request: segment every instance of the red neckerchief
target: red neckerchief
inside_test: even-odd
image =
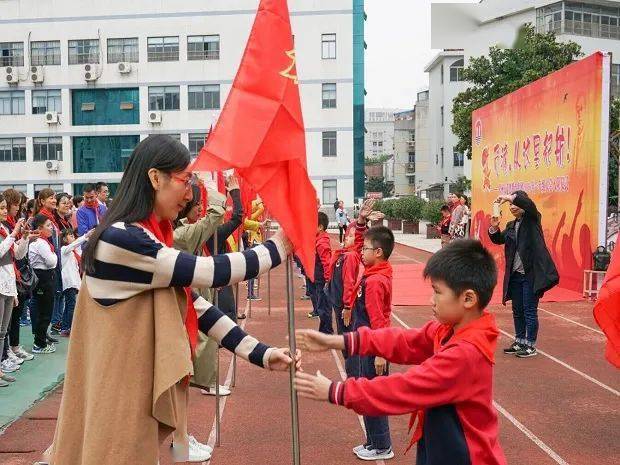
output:
[[[95,214],[97,223],[98,225],[100,222],[100,213],[99,209],[100,205],[98,200],[96,200],[92,202],[84,202],[84,206],[89,209],[93,210]]]
[[[11,246],[9,251],[14,269],[16,278],[17,281],[21,280],[21,274],[18,269],[16,263],[14,249],[14,244]],[[8,237],[8,233],[4,226],[0,226],[0,235],[5,239]]]
[[[355,243],[353,244],[333,251],[332,258],[330,265],[330,275],[334,276],[333,275],[333,271],[338,260],[340,256],[347,253],[352,251],[356,252],[356,247]],[[348,226],[345,232],[345,238],[347,237],[351,229],[356,227],[355,223],[353,222],[348,225]]]
[[[191,286],[183,288],[186,294],[187,308],[185,323],[186,330],[189,338],[192,359],[194,358],[196,345],[198,340],[198,323],[197,314],[194,306]],[[162,221],[157,221],[153,212],[148,219],[140,222],[140,225],[151,232],[159,241],[168,247],[173,247],[173,226],[171,222],[166,220]]]
[[[363,279],[373,275],[382,275],[388,277],[391,281],[392,277],[392,267],[388,260],[383,262],[380,262],[370,267],[365,268],[363,273],[357,281],[353,290],[352,296],[352,300],[349,304],[349,307],[353,307],[356,298]]]
[[[46,208],[41,208],[39,212],[41,214],[45,215],[52,223],[56,231],[60,230],[60,226],[58,224],[56,216],[52,211]]]
[[[433,341],[435,355],[439,350],[443,344],[460,340],[466,341],[474,345],[485,357],[492,364],[494,364],[494,354],[499,333],[496,324],[494,315],[484,311],[481,317],[460,328],[455,333],[451,325],[441,325],[435,334]],[[412,413],[409,423],[409,432],[418,420],[410,442],[405,452],[406,453],[414,444],[420,440],[423,434],[423,427],[425,415],[424,409],[419,409]]]
[[[11,230],[15,228],[16,224],[16,219],[12,216],[8,215],[6,221],[6,223],[10,226]]]
[[[56,223],[58,226],[60,230],[69,229],[71,229],[71,225],[69,221],[59,214],[57,210],[53,213],[56,219]]]

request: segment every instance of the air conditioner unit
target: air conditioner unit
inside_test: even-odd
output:
[[[17,85],[19,81],[18,68],[13,66],[8,66],[6,67],[5,68],[5,78],[6,82],[10,85]]]
[[[49,172],[56,171],[58,171],[60,166],[60,164],[58,160],[50,160],[46,162],[46,167]]]
[[[44,75],[43,66],[31,66],[30,69],[30,80],[34,83],[42,83],[44,79]]]
[[[153,124],[161,124],[162,120],[162,115],[161,111],[150,111],[149,114],[148,118],[150,123]]]
[[[85,80],[89,82],[95,81],[98,79],[97,70],[96,66],[92,64],[85,64],[83,70],[83,75]]]
[[[120,74],[127,74],[131,73],[131,63],[125,62],[120,62],[117,64],[117,68]]]
[[[58,113],[53,111],[49,111],[45,113],[45,122],[49,125],[51,125],[58,124],[59,120],[58,115]]]

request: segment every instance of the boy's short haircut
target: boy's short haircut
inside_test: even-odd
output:
[[[439,210],[442,211],[448,211],[449,213],[450,209],[448,205],[442,205],[441,209]]]
[[[74,237],[76,236],[75,232],[73,228],[66,228],[61,231],[61,240],[64,241],[68,235],[73,235]]]
[[[457,295],[461,295],[466,289],[471,289],[477,294],[481,311],[489,304],[495,287],[497,283],[497,267],[493,257],[479,240],[459,239],[451,243],[433,255],[427,263],[423,273],[424,277],[442,281]]]
[[[388,228],[384,226],[373,226],[365,233],[364,237],[372,242],[373,247],[382,249],[384,258],[388,260],[393,250],[395,241],[393,232]]]
[[[323,212],[318,212],[318,226],[322,226],[324,231],[328,230],[329,223],[329,219],[327,215]]]
[[[82,190],[83,194],[86,194],[97,190],[95,185],[91,183],[88,183],[84,185]]]
[[[108,186],[107,183],[103,182],[97,182],[95,185],[95,189],[97,193],[101,191],[103,187],[107,187]]]
[[[46,222],[49,218],[45,215],[41,213],[37,214],[33,217],[32,226],[33,229],[37,229],[46,223]]]

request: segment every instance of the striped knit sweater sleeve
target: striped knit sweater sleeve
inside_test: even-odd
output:
[[[174,287],[217,288],[254,278],[281,263],[286,255],[285,245],[276,239],[245,251],[208,257],[199,257],[163,245],[146,231],[138,226],[117,222],[102,233],[95,249],[95,271],[86,275],[86,283],[93,299],[103,306],[110,306],[144,292],[158,288]],[[218,341],[222,346],[255,364],[265,367],[269,356],[269,348],[246,334],[218,309],[196,295],[194,302],[199,318],[199,330]]]

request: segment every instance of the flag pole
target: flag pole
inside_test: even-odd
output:
[[[292,439],[293,465],[300,465],[300,452],[299,429],[298,406],[298,400],[297,393],[294,387],[295,374],[296,372],[295,361],[290,365],[290,393],[291,415]],[[294,302],[293,275],[292,256],[288,256],[286,263],[287,306],[288,314],[288,324],[289,346],[291,355],[294,359],[296,352],[295,329]]]
[[[268,271],[267,276],[267,299],[268,311],[268,315],[271,315],[271,292],[270,279],[271,267]],[[271,234],[271,221],[269,218],[267,221],[267,227],[265,231],[265,240],[268,240]]]
[[[219,386],[220,380],[220,370],[219,343],[216,352],[216,377],[215,390],[216,424],[216,446],[221,446],[220,429],[220,390]],[[218,232],[216,227],[213,239],[213,251],[212,256],[218,255]],[[217,288],[214,291],[213,303],[215,307],[218,307],[219,301],[219,292]]]
[[[231,380],[231,387],[235,387],[236,383],[236,353],[233,353],[233,358],[232,362],[233,364]],[[238,312],[239,292],[239,283],[236,283],[235,288],[235,316],[238,316]]]

